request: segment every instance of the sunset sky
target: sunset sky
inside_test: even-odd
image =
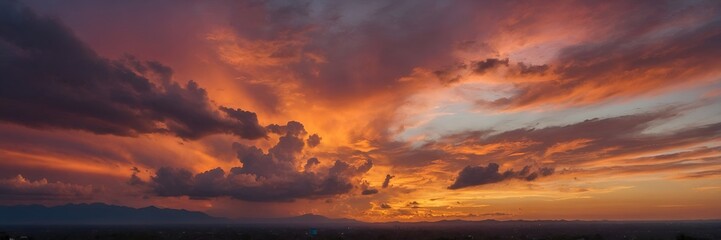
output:
[[[135,207],[155,206],[200,211],[216,216],[236,218],[293,216],[308,213],[376,222],[499,219],[721,219],[721,1],[202,1],[175,1],[13,0],[0,2],[0,205],[85,203],[96,202]]]

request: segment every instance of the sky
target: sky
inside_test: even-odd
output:
[[[55,205],[98,202],[135,207],[155,206],[187,209],[230,218],[283,217],[310,213],[373,222],[499,219],[659,220],[664,219],[719,219],[721,215],[721,65],[721,1],[281,1],[94,1],[88,0],[54,1],[0,1],[0,205],[33,204]]]

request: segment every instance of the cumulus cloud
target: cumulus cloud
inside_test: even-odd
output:
[[[314,166],[320,164],[320,162],[317,158],[313,157],[314,158],[309,158],[304,166],[304,171],[311,171]]]
[[[257,147],[236,143],[233,146],[243,167],[232,167],[228,173],[218,168],[195,174],[185,169],[166,167],[158,169],[148,184],[154,193],[160,196],[186,196],[197,199],[228,196],[234,198],[249,201],[290,201],[300,198],[315,198],[347,193],[353,189],[352,181],[372,168],[372,162],[369,158],[357,164],[337,160],[330,165],[320,166],[321,162],[316,158],[311,158],[303,162],[299,158],[304,147],[304,136],[306,132],[302,124],[298,122],[292,121],[284,125],[272,125],[268,127],[270,132],[282,135],[277,144],[265,152]],[[303,169],[299,170],[302,164]]]
[[[311,134],[306,141],[307,145],[312,148],[317,146],[319,145],[321,141],[321,137],[317,134]]]
[[[50,182],[45,178],[34,181],[26,178],[21,175],[17,175],[15,178],[5,179],[0,179],[0,199],[7,200],[66,200],[89,199],[92,195],[101,189],[88,185],[79,185],[60,182]]]
[[[182,85],[173,81],[171,69],[157,62],[141,61],[131,57],[119,60],[110,60],[101,57],[74,36],[72,32],[52,18],[38,16],[16,1],[5,1],[0,4],[0,71],[4,75],[0,79],[0,121],[10,122],[36,128],[78,129],[100,134],[110,134],[124,136],[135,136],[148,133],[169,133],[182,138],[195,139],[211,134],[222,133],[233,134],[243,138],[254,139],[265,136],[265,129],[259,125],[255,113],[229,107],[217,106],[210,101],[205,90],[192,80]]]
[[[554,170],[553,168],[544,167],[537,170],[538,171],[531,172],[531,167],[529,166],[524,167],[521,171],[516,172],[511,169],[503,172],[499,172],[499,165],[496,163],[489,163],[486,167],[480,166],[467,166],[461,170],[453,184],[448,187],[448,189],[458,189],[473,186],[495,183],[511,179],[522,179],[528,181],[532,181],[536,179],[540,176],[547,176],[553,174]]]
[[[290,121],[285,125],[271,124],[266,127],[266,128],[269,132],[274,133],[280,135],[298,136],[308,134],[305,130],[303,125],[299,122],[295,121]]]

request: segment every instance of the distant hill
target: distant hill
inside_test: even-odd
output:
[[[91,204],[72,204],[50,207],[39,205],[0,206],[0,224],[4,225],[11,224],[28,224],[32,225],[39,224],[111,224],[115,225],[122,224],[203,224],[228,223],[228,219],[213,217],[201,212],[173,209],[163,209],[152,206],[143,208],[133,208],[121,206],[109,205],[101,203],[93,203]]]
[[[643,221],[577,221],[553,220],[538,220],[534,221],[514,220],[505,221],[487,220],[474,221],[460,220],[451,220],[412,222],[389,222],[369,223],[346,218],[329,218],[321,215],[307,214],[293,217],[277,218],[263,218],[229,219],[210,216],[204,213],[178,209],[168,209],[153,207],[135,208],[97,203],[90,204],[72,204],[50,207],[39,205],[0,206],[0,226],[7,225],[128,225],[169,224],[214,224],[251,226],[304,227],[351,227],[364,226],[384,228],[390,227],[433,228],[462,227],[497,227],[512,226],[516,227],[529,226],[540,227],[579,226],[603,224],[617,224],[626,223],[645,224]],[[720,224],[721,220],[700,220],[698,221],[670,221],[670,223]],[[654,223],[652,220],[647,223]]]
[[[146,224],[224,224],[257,225],[298,226],[344,226],[365,224],[366,223],[346,218],[332,219],[321,215],[307,214],[293,217],[281,218],[256,218],[229,220],[231,219],[213,217],[201,212],[197,212],[179,209],[163,209],[152,206],[143,208],[135,208],[97,203],[90,204],[72,204],[50,207],[39,205],[0,206],[0,225],[43,225],[52,224],[87,225],[123,225]]]

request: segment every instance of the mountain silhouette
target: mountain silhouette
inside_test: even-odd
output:
[[[197,212],[180,209],[169,209],[152,206],[141,208],[135,208],[98,203],[84,204],[71,204],[49,207],[41,205],[30,205],[0,206],[0,225],[123,225],[160,224],[224,224],[257,225],[309,226],[356,225],[365,223],[353,219],[341,218],[335,219],[313,214],[307,214],[293,217],[277,218],[252,218],[231,220],[224,218],[213,217],[201,212]]]
[[[507,221],[485,220],[450,220],[411,222],[387,222],[369,223],[346,218],[329,218],[321,215],[307,214],[292,217],[274,218],[253,218],[231,219],[215,217],[199,212],[177,209],[158,208],[154,206],[135,208],[97,203],[90,204],[70,204],[50,207],[39,205],[0,206],[0,225],[135,225],[158,224],[223,224],[257,226],[337,227],[358,226],[403,226],[426,227],[461,226],[494,225],[516,224],[520,225],[529,224],[553,224],[566,221],[561,220],[529,221],[515,220]]]
[[[39,224],[204,224],[223,223],[228,221],[228,219],[213,217],[201,212],[173,209],[163,209],[152,206],[143,208],[134,208],[122,206],[109,205],[101,203],[93,203],[91,204],[71,204],[49,207],[38,205],[0,206],[0,225],[5,224],[26,224],[30,225]]]

